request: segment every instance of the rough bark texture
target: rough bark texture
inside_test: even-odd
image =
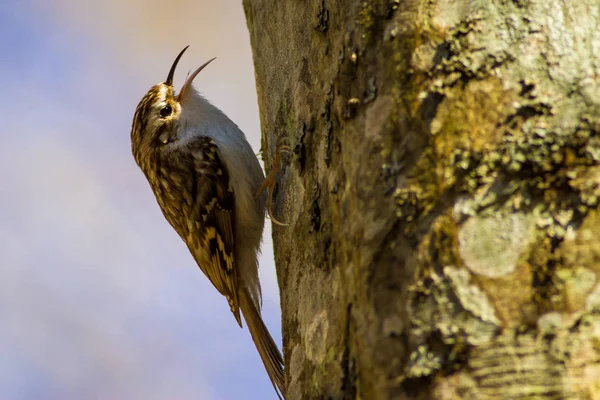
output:
[[[274,215],[291,226],[274,228],[275,254],[282,299],[284,346],[289,399],[525,399],[600,398],[600,214],[597,210],[600,182],[600,4],[599,0],[244,0],[253,49],[262,126],[264,159],[270,169],[277,136],[287,136],[293,152],[283,157]]]

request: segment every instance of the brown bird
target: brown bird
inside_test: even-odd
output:
[[[258,271],[258,255],[265,219],[265,196],[254,197],[265,178],[257,158],[241,130],[222,112],[194,90],[191,84],[200,71],[214,59],[209,60],[190,75],[177,95],[173,88],[173,79],[176,67],[187,46],[179,54],[172,65],[166,80],[153,86],[139,102],[133,120],[131,134],[133,156],[149,182],[165,218],[184,241],[201,270],[219,292],[224,295],[238,324],[242,326],[241,311],[266,370],[279,398],[285,398],[283,357],[262,319],[260,312],[262,299]]]

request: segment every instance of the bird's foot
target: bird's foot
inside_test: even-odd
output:
[[[266,188],[268,191],[267,202],[266,206],[268,215],[273,222],[274,223],[281,226],[288,226],[290,225],[279,221],[274,217],[272,212],[273,200],[273,194],[276,183],[276,177],[280,170],[281,154],[285,152],[290,153],[292,148],[289,146],[287,137],[280,137],[277,141],[275,152],[275,154],[272,160],[272,166],[271,171],[267,176],[257,191],[254,197],[258,198],[264,191]]]

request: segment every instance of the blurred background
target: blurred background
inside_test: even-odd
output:
[[[182,85],[186,73],[212,57],[219,57],[195,79],[195,86],[242,128],[257,153],[260,146],[260,132],[250,45],[241,0],[184,1],[130,0],[5,0],[0,11],[0,74],[2,82],[0,168],[2,172],[0,197],[0,399],[267,399],[276,397],[247,331],[238,328],[226,302],[199,271],[181,240],[163,218],[148,185],[130,153],[130,125],[136,105],[150,86],[165,79],[174,57],[187,44],[192,45],[179,64],[175,87]],[[267,227],[261,262],[265,320],[280,345],[279,304],[270,235]]]

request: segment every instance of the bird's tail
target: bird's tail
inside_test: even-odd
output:
[[[256,306],[247,290],[243,288],[240,294],[240,306],[250,333],[275,390],[280,400],[285,398],[283,359],[282,355],[264,323]]]

